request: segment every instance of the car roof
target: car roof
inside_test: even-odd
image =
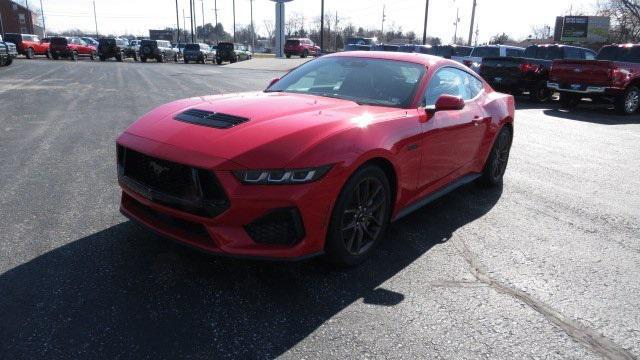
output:
[[[381,51],[353,51],[349,52],[341,52],[323,56],[324,57],[344,57],[365,58],[401,61],[425,65],[426,66],[431,66],[443,64],[444,65],[448,64],[458,66],[457,62],[450,60],[441,57],[418,53],[389,52]]]

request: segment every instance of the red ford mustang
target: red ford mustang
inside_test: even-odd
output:
[[[326,56],[310,61],[271,83],[265,91],[200,97],[176,101],[156,108],[132,124],[117,140],[118,179],[122,189],[121,211],[128,217],[144,224],[162,235],[211,253],[281,259],[297,259],[323,254],[336,263],[354,265],[365,259],[384,236],[387,225],[461,185],[476,180],[488,185],[500,185],[506,168],[513,134],[514,98],[495,92],[475,73],[453,61],[421,54],[374,52],[349,52]]]

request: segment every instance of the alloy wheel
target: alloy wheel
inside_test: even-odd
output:
[[[380,180],[374,177],[367,177],[358,183],[354,188],[352,196],[342,215],[340,231],[344,242],[345,249],[352,255],[359,255],[364,253],[375,243],[384,227],[387,210],[387,204],[386,193]]]
[[[640,104],[640,91],[635,89],[631,90],[627,94],[625,101],[625,111],[630,114],[635,112],[637,111]]]

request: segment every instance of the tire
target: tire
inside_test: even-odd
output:
[[[156,60],[160,63],[164,63],[165,61],[165,54],[163,53],[159,55]]]
[[[8,66],[12,64],[13,60],[13,57],[11,56],[9,56],[6,60],[4,64],[4,66]]]
[[[559,101],[561,107],[566,109],[575,108],[578,104],[580,99],[575,95],[570,93],[562,92],[561,91]]]
[[[512,131],[509,127],[505,126],[499,132],[495,140],[488,159],[481,174],[480,183],[483,185],[492,187],[502,185],[504,175],[507,165],[513,136]]]
[[[285,54],[285,55],[287,59],[291,58],[291,54]]]
[[[146,57],[141,57],[140,60],[142,63],[146,63],[147,59]]]
[[[175,54],[174,55],[174,62],[177,63],[179,62],[179,58],[177,53]]]
[[[186,59],[183,60],[184,64],[189,64],[189,61]]]
[[[49,50],[47,50],[46,54],[45,54],[47,59],[50,59],[51,58],[51,54]]]
[[[72,57],[70,57],[72,61],[77,61],[78,59],[78,53],[76,51],[72,51],[71,56]]]
[[[135,51],[133,54],[133,58],[134,62],[137,62],[139,58],[137,53]]]
[[[52,55],[52,59],[54,60],[58,60],[59,58],[59,56],[57,55]]]
[[[95,60],[96,56],[96,53],[92,51],[90,54],[90,58],[92,61]]]
[[[304,50],[300,57],[303,58],[304,58],[308,57],[308,51],[306,50]]]
[[[106,59],[106,57],[102,55],[100,55],[99,58],[100,61],[104,62]]]
[[[220,59],[216,59],[216,63],[217,65],[221,65],[222,64],[222,60]]]
[[[533,102],[538,103],[542,103],[548,101],[552,95],[550,90],[546,85],[546,83],[542,83],[542,82],[537,84],[534,88],[530,89],[529,96],[530,100]]]
[[[26,52],[26,54],[25,54],[27,59],[33,59],[34,57],[34,50],[32,48],[28,48]]]
[[[618,113],[624,115],[630,115],[635,113],[639,111],[640,105],[640,89],[635,86],[629,86],[622,95],[616,97],[615,102],[615,108]]]
[[[365,261],[381,240],[389,224],[391,209],[391,192],[389,182],[384,172],[379,167],[373,165],[363,167],[356,171],[345,184],[336,201],[333,211],[325,245],[326,259],[330,262],[342,266],[355,266]]]

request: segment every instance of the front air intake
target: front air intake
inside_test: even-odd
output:
[[[221,129],[226,129],[240,124],[250,120],[247,118],[209,111],[196,109],[189,109],[177,115],[174,119],[181,121],[194,124]]]

